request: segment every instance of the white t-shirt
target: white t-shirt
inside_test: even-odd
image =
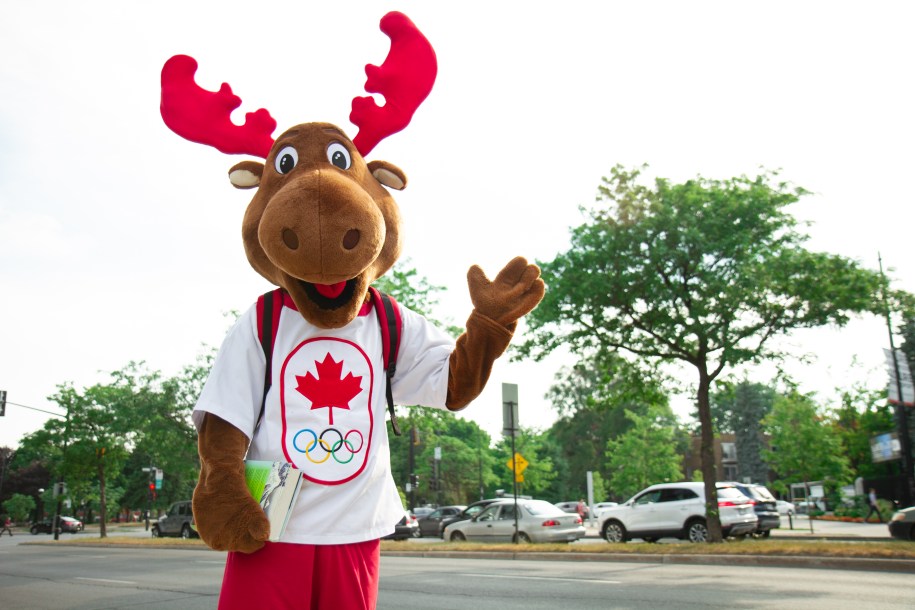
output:
[[[271,387],[267,395],[265,414],[247,455],[249,459],[290,461],[306,476],[294,512],[280,541],[305,544],[344,544],[376,539],[393,532],[395,524],[403,517],[403,508],[390,471],[390,453],[385,418],[387,411],[380,325],[371,304],[365,306],[353,322],[340,329],[320,329],[305,321],[286,295],[274,345]],[[226,336],[192,415],[198,430],[206,412],[213,413],[252,437],[262,401],[266,362],[258,338],[256,306],[242,315]],[[398,304],[403,322],[392,392],[396,404],[445,408],[450,357],[455,341],[418,314]]]

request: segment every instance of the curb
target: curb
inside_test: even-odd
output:
[[[915,574],[915,560],[870,558],[856,558],[809,556],[745,555],[658,554],[580,553],[560,553],[472,551],[381,551],[382,556],[461,559],[487,559],[545,561],[612,562],[657,564],[718,565],[734,565],[754,567],[777,567],[835,569],[908,573]]]

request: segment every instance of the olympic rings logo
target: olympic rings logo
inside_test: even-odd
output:
[[[325,429],[319,436],[313,430],[306,428],[298,431],[293,438],[292,445],[295,450],[304,454],[309,461],[315,464],[322,464],[332,457],[338,464],[347,464],[352,461],[355,455],[360,452],[364,444],[364,436],[357,430],[353,429],[344,434],[335,428]],[[299,437],[303,434],[311,434],[311,439],[303,449],[299,445]],[[339,438],[331,443],[324,437],[329,433],[335,433]],[[350,437],[354,434],[358,436],[358,447],[355,447]],[[349,457],[345,459],[338,458],[338,453],[348,453]],[[316,459],[313,455],[323,450],[323,457]]]

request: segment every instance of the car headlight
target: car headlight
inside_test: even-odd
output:
[[[905,513],[901,512],[897,512],[892,515],[891,521],[904,521],[905,519]]]

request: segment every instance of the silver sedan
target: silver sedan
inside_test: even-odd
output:
[[[456,542],[468,540],[482,542],[572,542],[585,536],[585,530],[580,517],[576,514],[566,513],[551,503],[540,500],[517,500],[517,514],[514,499],[506,499],[494,502],[472,519],[453,523],[447,526],[443,536],[445,540]],[[515,530],[516,513],[518,525],[517,536]]]

